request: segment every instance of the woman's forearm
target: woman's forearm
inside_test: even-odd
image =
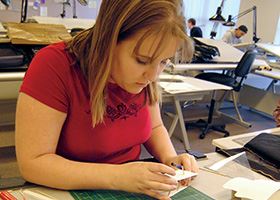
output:
[[[34,159],[20,164],[20,169],[23,176],[26,180],[34,183],[55,188],[68,190],[75,189],[117,189],[115,183],[118,178],[120,165],[106,164],[85,163],[68,160],[62,157],[55,154],[45,154]]]
[[[145,146],[146,148],[149,152],[151,154],[156,158],[163,163],[167,164],[166,161],[168,158],[176,156],[177,154],[174,148],[167,131],[165,127],[163,125],[153,130],[151,138],[145,143]]]

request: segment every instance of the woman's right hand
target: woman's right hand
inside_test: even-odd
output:
[[[116,181],[114,181],[114,188],[125,191],[138,193],[142,193],[158,199],[169,199],[168,196],[169,191],[175,190],[178,184],[176,180],[164,174],[175,175],[175,170],[168,166],[160,163],[144,162],[133,162],[120,165],[120,169],[118,172]]]

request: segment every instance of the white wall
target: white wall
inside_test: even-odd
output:
[[[1,7],[0,14],[0,22],[20,22],[20,18],[21,0],[13,0],[11,6],[12,7],[7,10],[3,9],[4,8],[3,4]],[[89,8],[88,6],[84,6],[80,5],[76,0],[77,14],[78,18],[83,18],[96,19],[100,4],[101,4],[101,0],[96,0],[97,4],[96,8]],[[54,2],[57,0],[46,0],[46,5],[48,9],[48,16],[51,17],[59,17],[62,12],[62,4],[56,3]],[[39,16],[40,14],[39,9],[37,10],[33,9],[32,7],[28,7],[28,17],[33,16]],[[73,14],[72,13],[72,7],[67,6],[66,9],[66,17],[68,18],[72,18]],[[30,1],[31,0],[27,0],[30,2],[34,2],[34,0]],[[73,1],[71,0],[71,5]]]
[[[278,20],[280,13],[280,1],[278,0],[241,0],[240,8],[240,12],[244,11],[250,8],[255,5],[257,8],[257,36],[261,38],[261,42],[273,42],[275,37],[277,26]],[[253,33],[253,12],[251,12],[238,20],[238,25],[239,25],[243,24],[247,26],[249,30],[248,33],[243,39],[244,42],[248,42],[252,41]]]

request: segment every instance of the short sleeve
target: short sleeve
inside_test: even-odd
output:
[[[69,95],[67,92],[67,86],[70,62],[67,58],[66,53],[55,46],[48,46],[48,47],[41,49],[36,55],[32,61],[25,75],[20,91],[36,99],[42,103],[47,105],[59,111],[67,113],[68,108],[69,104]]]
[[[227,43],[230,43],[230,39],[231,33],[227,31],[222,38],[223,41]]]

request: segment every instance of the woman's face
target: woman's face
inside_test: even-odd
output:
[[[142,34],[136,34],[128,39],[127,39],[118,43],[114,53],[113,60],[112,64],[113,64],[111,73],[110,82],[116,83],[122,88],[128,92],[133,94],[137,94],[141,92],[149,83],[156,80],[168,62],[170,58],[174,56],[179,43],[178,39],[174,37],[170,36],[165,36],[171,38],[163,45],[162,49],[156,59],[152,61],[150,61],[153,54],[158,45],[160,36],[154,35],[147,38],[143,41],[139,50],[139,55],[134,55],[134,49],[139,39],[141,38]]]

